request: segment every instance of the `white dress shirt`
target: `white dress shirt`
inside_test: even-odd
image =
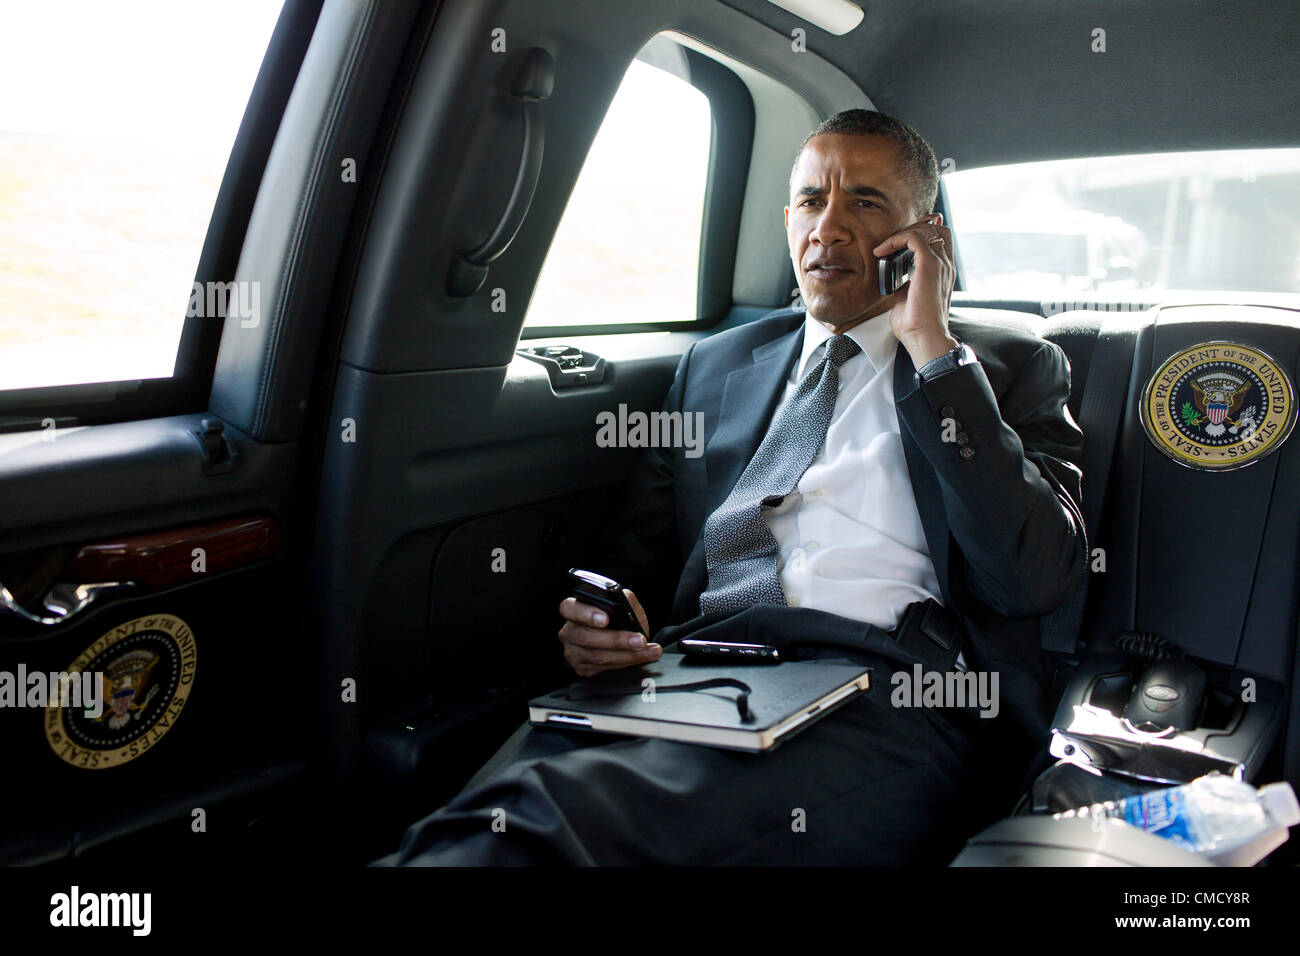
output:
[[[889,311],[864,322],[845,333],[863,349],[839,368],[839,391],[825,443],[792,493],[778,507],[761,509],[780,548],[779,578],[789,604],[825,611],[890,629],[897,626],[907,605],[930,598],[943,601],[909,478],[894,402],[893,377],[897,341],[890,328]],[[799,381],[822,360],[830,331],[810,316],[805,321],[802,353],[788,380],[782,404],[789,399]]]

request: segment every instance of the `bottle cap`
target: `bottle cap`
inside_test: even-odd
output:
[[[1300,804],[1290,784],[1286,782],[1279,782],[1264,786],[1258,790],[1261,802],[1272,820],[1286,828],[1300,824]]]

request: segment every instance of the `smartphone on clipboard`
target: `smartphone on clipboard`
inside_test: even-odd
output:
[[[727,661],[752,664],[776,664],[782,661],[779,649],[773,645],[710,641],[685,638],[678,642],[679,649],[686,655],[695,659],[715,663]]]

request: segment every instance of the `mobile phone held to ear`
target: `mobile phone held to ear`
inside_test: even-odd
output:
[[[908,281],[912,267],[914,255],[911,249],[905,248],[897,251],[882,259],[878,260],[878,283],[879,291],[882,296],[892,295]]]
[[[569,573],[569,593],[579,602],[598,608],[608,614],[608,629],[639,632],[646,636],[620,584],[612,579],[590,571],[570,568]]]

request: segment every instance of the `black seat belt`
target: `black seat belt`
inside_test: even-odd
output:
[[[1136,316],[1122,314],[1105,318],[1099,326],[1080,409],[1080,427],[1084,436],[1082,471],[1084,489],[1082,507],[1090,547],[1095,544],[1107,491],[1115,448],[1126,405],[1138,331],[1141,325]],[[1071,657],[1075,654],[1092,573],[1089,566],[1089,573],[1064,606],[1041,620],[1040,645],[1043,652]]]

